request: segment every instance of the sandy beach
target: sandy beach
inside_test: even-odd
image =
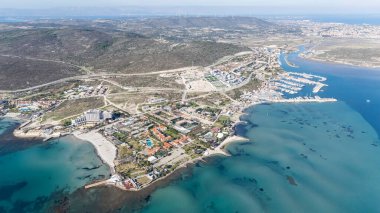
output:
[[[249,140],[249,139],[239,136],[233,135],[228,137],[218,146],[213,150],[210,149],[206,151],[205,155],[203,156],[210,156],[218,154],[220,154],[228,156],[231,155],[225,151],[226,146],[232,143],[239,142],[248,142]]]
[[[146,189],[147,188],[151,188],[153,184],[154,185],[157,186],[161,186],[161,182],[163,183],[167,183],[167,181],[173,174],[177,174],[184,170],[189,168],[189,165],[192,165],[200,161],[206,162],[205,161],[206,158],[211,157],[215,155],[218,155],[231,156],[224,150],[227,145],[236,142],[242,142],[249,141],[248,139],[243,137],[234,135],[235,136],[230,136],[225,139],[221,144],[213,150],[210,149],[206,151],[204,155],[200,157],[189,160],[185,162],[184,162],[180,165],[173,171],[169,174],[163,177],[157,179],[145,186],[139,189],[126,190],[122,188],[119,188],[126,191],[136,192],[140,192]]]
[[[117,152],[117,148],[110,142],[99,133],[97,132],[91,131],[87,133],[74,132],[73,135],[78,138],[89,142],[96,148],[97,152],[97,153],[102,160],[109,165],[111,169],[111,173],[115,174],[115,171],[114,166],[115,168],[114,160],[116,157]]]
[[[2,116],[3,117],[17,119],[19,119],[19,115],[20,117],[21,113],[12,113],[8,112],[8,113]]]
[[[103,198],[98,202],[111,203],[115,203],[115,198],[120,206],[112,207],[116,209],[121,207],[122,204],[128,202],[134,207],[138,209],[143,202],[147,199],[149,199],[151,194],[157,189],[168,185],[172,182],[179,179],[184,174],[191,175],[193,166],[198,162],[206,162],[212,160],[211,156],[220,155],[229,156],[229,154],[224,151],[227,145],[231,143],[249,141],[246,138],[238,136],[230,136],[223,141],[216,149],[211,152],[206,156],[201,157],[190,160],[182,164],[169,174],[154,181],[140,189],[136,190],[127,190],[111,185],[104,185],[90,189],[83,188],[77,191],[71,199],[76,200],[79,196],[83,200],[84,194],[88,191],[96,191],[105,196],[98,196]],[[117,195],[112,198],[108,196],[110,194]],[[74,204],[75,207],[78,204]],[[109,200],[112,199],[112,202]]]

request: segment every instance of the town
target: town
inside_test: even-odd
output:
[[[127,76],[106,75],[68,83],[64,86],[47,88],[49,92],[29,91],[12,94],[3,94],[0,104],[1,114],[21,118],[25,121],[14,133],[18,137],[42,137],[46,140],[71,134],[93,144],[102,160],[110,166],[112,177],[106,180],[97,180],[85,188],[89,188],[106,184],[115,186],[125,190],[138,190],[147,186],[156,180],[166,176],[178,168],[207,156],[218,154],[226,154],[223,149],[227,142],[244,139],[235,136],[234,128],[245,108],[256,104],[278,102],[314,102],[337,101],[332,98],[321,98],[317,95],[325,85],[326,78],[302,73],[286,73],[281,70],[279,60],[281,49],[267,47],[255,49],[226,57],[207,67],[193,67],[154,73],[160,79],[167,79],[181,89],[172,88],[170,83],[168,88],[154,87],[153,81],[149,87],[139,86],[134,87],[121,80]],[[313,96],[299,96],[306,86],[312,86]],[[295,96],[288,98],[286,94]]]

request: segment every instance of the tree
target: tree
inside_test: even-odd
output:
[[[71,120],[64,120],[63,122],[63,126],[66,127],[72,126],[70,125],[72,124]]]

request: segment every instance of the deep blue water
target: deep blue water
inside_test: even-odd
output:
[[[268,104],[251,107],[241,119],[247,122],[236,129],[238,134],[249,138],[251,142],[233,144],[227,147],[232,157],[220,157],[208,164],[199,164],[193,169],[191,177],[186,177],[156,191],[142,212],[380,212],[380,166],[379,134],[380,126],[380,71],[370,69],[309,61],[298,58],[296,54],[291,54],[288,60],[296,64],[299,68],[288,67],[282,58],[283,67],[286,71],[305,72],[327,77],[329,86],[319,95],[323,97],[333,97],[339,99],[337,103],[289,104]],[[174,197],[177,202],[173,202]]]
[[[380,212],[380,185],[379,181],[380,175],[380,152],[376,133],[364,119],[343,102],[316,104],[280,104],[260,105],[247,110],[247,115],[242,118],[248,124],[239,126],[239,133],[251,139],[251,142],[238,143],[227,146],[232,157],[220,157],[207,164],[201,163],[194,168],[190,177],[186,177],[166,187],[161,188],[154,193],[143,212],[318,212]]]
[[[371,15],[367,14],[368,15],[328,15],[310,16],[306,16],[306,18],[308,18],[314,21],[319,22],[332,22],[336,23],[355,24],[365,24],[376,25],[380,25],[380,16],[379,14],[375,15]]]
[[[282,66],[285,70],[295,72],[302,72],[320,75],[328,78],[327,83],[329,86],[324,88],[324,92],[318,94],[322,97],[333,97],[345,102],[355,110],[359,112],[376,130],[380,134],[380,69],[373,69],[336,64],[328,63],[324,63],[302,59],[298,55],[299,51],[288,55],[288,60],[293,63],[297,64],[298,68],[291,67],[287,65],[284,59],[284,55],[282,55],[281,60]]]

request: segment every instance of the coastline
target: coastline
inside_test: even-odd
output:
[[[94,183],[88,184],[84,187],[87,191],[94,186],[89,187],[87,186],[93,185],[97,188],[103,186],[111,186],[119,189],[126,192],[139,192],[146,189],[151,187],[151,185],[155,185],[162,186],[158,183],[162,182],[166,182],[166,179],[172,176],[172,174],[176,173],[180,170],[185,169],[194,164],[201,161],[206,162],[206,159],[216,156],[224,156],[228,157],[232,155],[226,150],[229,144],[240,142],[247,142],[251,140],[242,136],[236,135],[230,135],[221,142],[216,148],[212,149],[207,149],[203,156],[188,160],[184,162],[168,174],[153,181],[145,185],[138,189],[135,188],[131,189],[125,189],[121,182],[113,183],[112,177],[108,180],[101,180]],[[97,153],[100,158],[109,165],[112,171],[112,175],[118,175],[115,171],[113,162],[108,164],[107,161],[110,162],[110,156],[104,148],[99,143],[105,140],[108,143],[114,145],[106,139],[100,134],[92,131],[87,133],[79,134],[78,136],[78,132],[74,133],[76,137],[83,140],[88,141],[94,145],[97,150]],[[314,102],[320,103],[323,102],[336,102],[337,100],[333,98],[327,99],[294,99],[296,100],[291,99],[273,100],[269,101],[259,102],[252,103],[246,106],[239,112],[236,114],[239,116],[238,120],[234,122],[233,127],[236,127],[238,124],[246,122],[240,119],[245,114],[247,109],[255,106],[260,104],[271,103],[292,103],[307,102],[305,103]],[[95,133],[100,135],[101,138],[95,139],[90,135]]]
[[[77,138],[88,142],[92,144],[96,150],[96,153],[103,162],[109,166],[112,177],[107,180],[98,180],[94,183],[87,184],[84,188],[89,189],[87,186],[92,185],[98,186],[107,185],[127,191],[131,191],[138,192],[152,185],[165,180],[174,173],[181,169],[185,168],[200,161],[205,161],[207,158],[219,155],[222,156],[231,156],[227,149],[228,145],[238,142],[247,142],[249,139],[236,135],[231,135],[224,139],[218,146],[213,149],[207,149],[202,156],[201,156],[185,161],[168,174],[155,180],[154,180],[138,189],[134,188],[129,190],[124,187],[121,177],[116,173],[114,160],[116,159],[117,153],[117,149],[115,145],[109,141],[101,134],[95,130],[84,133],[77,131],[73,132],[72,135]],[[263,103],[288,103],[311,102],[325,102],[336,101],[336,99],[320,99],[318,96],[318,99],[270,99],[265,101],[246,103],[241,107],[231,116],[236,122],[232,123],[235,128],[237,124],[244,122],[240,117],[245,114],[246,109],[250,108]],[[25,138],[36,137],[37,132],[26,132],[29,134],[24,134],[20,131],[18,135],[15,134],[16,137],[23,137]],[[286,56],[285,62],[290,66],[295,66],[291,64]]]
[[[201,161],[206,162],[206,159],[215,156],[231,156],[226,149],[230,144],[238,142],[246,142],[250,139],[235,135],[231,135],[224,139],[218,146],[213,149],[207,149],[203,156],[188,160],[184,162],[168,174],[149,183],[138,189],[125,189],[121,181],[122,180],[115,170],[115,165],[114,161],[117,155],[117,147],[109,141],[102,135],[94,130],[86,133],[82,133],[78,131],[72,133],[73,136],[81,140],[86,141],[92,144],[96,150],[96,153],[103,162],[109,166],[112,177],[106,180],[98,180],[94,183],[89,183],[83,187],[87,190],[93,187],[92,185],[97,188],[105,185],[120,189],[126,192],[139,192],[154,185],[160,186],[160,182],[168,182],[165,180],[177,172]],[[236,121],[232,124],[235,128],[238,124],[246,122],[241,120],[241,116],[245,114],[245,110],[247,109],[263,103],[270,103],[285,102],[289,103],[300,102],[325,102],[322,100],[285,100],[275,100],[251,103],[242,109],[234,115]],[[16,133],[20,131],[14,130],[14,137],[25,138],[33,138],[37,135]],[[330,101],[336,101],[336,99],[331,99]],[[119,180],[115,182],[115,177]]]
[[[248,139],[237,135],[233,135],[228,137],[217,147],[216,151],[210,153],[206,156],[202,156],[194,159],[192,159],[183,163],[174,170],[165,176],[157,179],[148,184],[140,189],[128,190],[123,189],[123,188],[113,184],[106,184],[100,185],[96,187],[87,189],[84,187],[80,188],[75,192],[71,198],[78,203],[72,203],[73,206],[77,207],[77,205],[83,206],[83,201],[79,202],[75,197],[79,197],[82,199],[88,196],[82,196],[86,193],[95,191],[100,194],[104,195],[97,201],[104,203],[117,203],[121,205],[119,206],[112,206],[111,208],[115,210],[120,209],[124,203],[129,203],[131,204],[130,208],[138,211],[145,202],[150,199],[151,194],[158,189],[170,185],[174,181],[178,180],[185,176],[191,176],[193,167],[197,166],[198,163],[208,163],[218,158],[213,157],[222,156],[231,156],[226,150],[229,144],[240,142],[248,141]],[[92,199],[84,201],[90,205],[91,205]],[[109,194],[113,194],[117,196],[115,197],[108,196]],[[239,121],[234,124],[240,123],[244,121]],[[117,202],[115,200],[116,197]]]
[[[81,133],[77,131],[73,133],[72,134],[72,135],[81,140],[86,141],[90,143],[94,146],[96,150],[98,155],[102,161],[110,167],[111,174],[116,174],[114,161],[115,160],[117,153],[117,148],[110,142],[99,133],[97,132],[91,131],[87,133]]]
[[[284,60],[287,65],[294,68],[299,68],[299,67],[292,63],[288,61],[288,55],[287,53],[284,57]]]
[[[299,57],[305,59],[305,60],[309,60],[317,62],[326,63],[336,65],[343,65],[361,68],[366,68],[375,70],[379,70],[380,68],[380,66],[377,66],[365,64],[357,64],[345,61],[336,60],[330,59],[324,59],[318,58],[311,56],[308,57],[302,54],[299,54]],[[290,66],[292,65],[287,64]]]
[[[250,139],[241,136],[235,135],[228,137],[214,149],[212,150],[206,150],[208,153],[203,156],[207,157],[215,155],[221,155],[230,156],[226,149],[230,144],[240,142],[248,142],[249,140]]]
[[[9,113],[9,112],[1,116],[0,117],[1,118],[11,119],[22,122],[26,122],[27,120],[27,119],[20,117],[21,113]]]
[[[8,113],[10,112],[7,113],[0,117],[11,118],[17,119],[19,115],[20,117],[21,113]]]
[[[212,150],[210,149],[206,150],[205,154],[202,156],[186,161],[181,164],[171,172],[165,176],[159,178],[146,185],[141,188],[137,189],[127,190],[118,186],[119,185],[111,185],[113,186],[127,192],[140,192],[146,189],[151,187],[152,185],[156,185],[157,187],[161,186],[160,182],[167,182],[164,180],[168,179],[177,173],[181,173],[179,171],[189,168],[189,166],[196,164],[198,162],[206,162],[206,160],[212,157],[217,156],[227,156],[227,157],[231,156],[226,150],[227,146],[233,143],[242,142],[247,142],[250,140],[247,138],[245,138],[241,136],[234,135],[226,138],[219,146]]]
[[[13,120],[17,122],[18,122],[18,124],[16,128],[12,130],[12,135],[14,138],[25,139],[23,140],[30,139],[40,139],[42,140],[47,139],[47,138],[41,135],[40,132],[30,132],[25,133],[20,130],[25,124],[29,122],[29,120],[24,118],[20,117],[21,113],[8,113],[4,115],[0,117],[0,118]],[[57,137],[61,137],[59,136],[54,136]],[[51,138],[53,137],[48,137]]]

